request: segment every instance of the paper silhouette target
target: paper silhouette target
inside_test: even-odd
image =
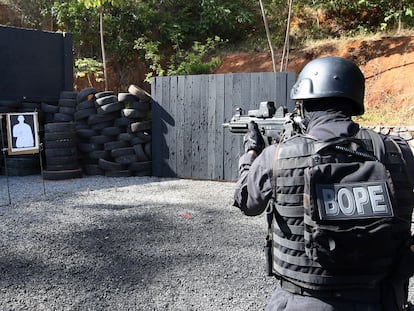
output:
[[[7,114],[7,124],[8,146],[8,154],[33,154],[39,152],[38,121],[37,112],[30,112],[28,113],[11,113]]]

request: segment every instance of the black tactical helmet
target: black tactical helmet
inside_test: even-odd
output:
[[[296,82],[291,91],[291,99],[296,100],[300,100],[337,97],[350,99],[354,102],[352,115],[362,115],[364,112],[364,102],[365,80],[361,71],[355,63],[349,60],[339,57],[322,57],[314,60],[310,62],[302,69]]]

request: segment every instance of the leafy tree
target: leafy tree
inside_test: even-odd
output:
[[[94,10],[87,10],[84,4],[80,3],[76,0],[72,1],[55,2],[53,9],[53,11],[57,26],[59,31],[63,31],[70,32],[73,36],[75,57],[80,58],[86,57],[91,59],[99,53],[99,37],[95,35],[99,28],[99,20],[96,18],[97,14]]]
[[[219,58],[215,57],[208,59],[208,55],[216,48],[216,46],[223,41],[218,37],[213,38],[208,38],[204,44],[198,41],[194,42],[191,50],[176,50],[174,54],[167,60],[160,54],[159,50],[160,42],[146,41],[142,38],[137,39],[135,47],[136,49],[144,51],[146,60],[150,61],[151,65],[150,66],[151,71],[147,74],[146,79],[147,83],[151,81],[151,77],[155,74],[159,76],[170,75],[206,74],[218,66],[220,62]],[[164,68],[168,66],[168,70]]]
[[[178,72],[199,71],[203,62],[209,63],[208,54],[212,55],[212,49],[204,55],[199,48],[209,46],[209,38],[221,37],[227,46],[249,41],[251,50],[264,50],[266,37],[259,1],[232,0],[59,0],[0,0],[3,4],[7,2],[20,18],[20,23],[14,25],[47,30],[68,32],[73,33],[75,58],[81,59],[88,58],[94,59],[101,53],[104,66],[105,83],[107,83],[106,70],[107,58],[116,64],[122,64],[121,68],[131,61],[139,57],[148,64],[152,72],[159,74]],[[317,39],[372,32],[380,30],[398,30],[404,27],[414,27],[414,2],[410,0],[338,0],[334,1],[318,0],[293,0],[292,29],[290,33],[291,45],[298,45],[307,38]],[[265,15],[268,20],[268,38],[274,48],[282,48],[287,27],[288,7],[288,0],[261,0]]]
[[[324,33],[336,36],[353,34],[362,32],[365,33],[388,29],[400,29],[403,22],[409,27],[414,25],[413,15],[414,5],[413,1],[403,0],[339,0],[335,1],[315,0],[298,1],[296,7],[296,13],[300,16],[302,12],[311,12],[311,10],[304,10],[304,8],[313,8],[314,11],[320,8],[325,16],[326,22],[322,27],[329,31]],[[302,26],[306,29],[306,23]]]
[[[206,74],[210,73],[211,69],[216,68],[220,63],[220,59],[216,57],[212,57],[211,59],[207,60],[208,54],[215,49],[215,48],[222,40],[218,37],[213,38],[215,39],[209,38],[207,39],[205,44],[200,43],[202,42],[195,41],[190,51],[186,51],[184,52],[180,51],[175,55],[171,59],[170,65],[168,71],[168,75],[183,75]]]
[[[105,90],[108,90],[107,67],[105,48],[103,18],[104,20],[104,5],[107,4],[115,6],[117,5],[121,5],[122,1],[120,0],[79,0],[77,1],[83,4],[84,4],[86,8],[94,8],[98,9],[99,13],[99,25],[100,39],[102,58],[104,72],[104,76]]]
[[[54,22],[52,14],[53,0],[6,0],[0,1],[10,6],[15,13],[19,16],[19,25],[13,25],[18,26],[37,29],[53,30],[54,26]]]
[[[104,65],[100,62],[94,59],[90,58],[83,58],[81,59],[77,59],[75,62],[75,76],[78,77],[82,78],[86,77],[88,81],[90,87],[93,87],[92,77],[96,82],[103,82],[103,78],[102,77],[103,73],[102,69]]]

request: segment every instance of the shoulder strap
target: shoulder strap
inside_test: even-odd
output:
[[[361,129],[359,132],[362,138],[369,139],[371,139],[373,147],[373,152],[376,157],[380,162],[384,163],[386,154],[384,141],[383,140],[380,134],[370,130]]]
[[[272,204],[272,201],[276,202],[276,197],[277,179],[278,161],[278,157],[280,149],[280,147],[284,140],[280,138],[280,142],[277,144],[273,162],[273,172],[272,179],[273,191],[273,195],[270,201],[269,200],[267,211],[266,210],[267,215],[266,215],[268,226],[268,233],[271,234],[271,227],[274,215],[273,206],[269,206],[269,204]]]

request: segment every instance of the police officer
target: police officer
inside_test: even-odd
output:
[[[328,271],[322,267],[313,264],[305,254],[303,237],[299,233],[294,240],[281,239],[286,245],[273,240],[272,249],[272,271],[280,281],[266,308],[267,311],[289,310],[403,310],[406,306],[408,278],[413,275],[414,257],[410,240],[410,226],[413,203],[412,196],[413,190],[410,176],[414,176],[414,157],[407,143],[402,139],[394,138],[401,160],[397,167],[404,166],[406,174],[399,174],[396,167],[389,169],[399,185],[410,185],[396,192],[400,198],[399,202],[405,209],[400,238],[401,249],[393,260],[392,275],[383,276],[381,283],[378,279],[362,281],[350,278],[346,281],[334,271]],[[351,120],[352,116],[364,114],[364,103],[365,80],[361,71],[352,61],[338,57],[325,57],[313,60],[304,67],[291,91],[291,98],[295,100],[304,124],[305,134],[320,141],[327,141],[341,137],[356,137],[361,131],[359,125]],[[285,203],[277,201],[277,181],[275,177],[275,156],[281,143],[264,147],[264,142],[256,124],[252,121],[244,140],[245,153],[239,159],[239,176],[234,197],[234,203],[245,215],[255,216],[269,211],[269,202],[278,204],[280,210],[286,202],[298,200],[296,194],[301,192],[300,181],[304,171],[292,169],[289,188]],[[303,216],[284,214],[272,217],[274,236],[286,234],[280,224],[276,225],[277,218],[282,219],[287,226],[303,233]],[[303,198],[296,203],[303,209]]]

